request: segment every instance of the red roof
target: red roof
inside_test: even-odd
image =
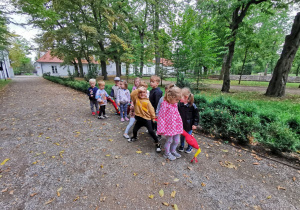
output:
[[[162,66],[172,66],[173,65],[172,61],[164,58],[160,58],[160,62],[159,63],[164,65]],[[153,62],[154,63],[155,63],[155,59],[151,61]]]
[[[46,53],[35,62],[51,63],[63,63],[63,60],[62,60],[55,56],[51,56],[50,52],[52,51],[49,51]],[[81,60],[83,64],[88,64],[87,60],[83,59]],[[98,62],[93,60],[92,62],[95,64],[98,64]],[[78,64],[77,60],[76,61]]]

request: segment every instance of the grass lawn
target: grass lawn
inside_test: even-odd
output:
[[[5,86],[11,82],[11,79],[7,79],[6,81],[2,79],[0,81],[0,90],[2,90]]]

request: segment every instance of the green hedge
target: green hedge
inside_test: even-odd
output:
[[[276,113],[269,113],[268,110],[260,110],[255,106],[248,103],[242,104],[234,101],[230,99],[226,99],[222,97],[218,97],[210,102],[204,97],[200,95],[195,95],[195,103],[199,109],[200,119],[199,123],[204,132],[216,135],[225,140],[235,139],[241,144],[247,144],[254,140],[261,143],[275,152],[281,151],[285,152],[296,151],[300,149],[300,119],[295,117],[284,122],[276,116]],[[89,87],[89,83],[85,81],[71,81],[67,78],[49,76],[45,75],[44,78],[53,82],[61,84],[86,93],[86,92]],[[105,89],[109,95],[113,85],[106,85]],[[133,89],[131,84],[127,86],[129,90]]]

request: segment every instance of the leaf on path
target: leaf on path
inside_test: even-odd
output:
[[[149,153],[145,153],[145,155],[149,155]]]
[[[203,187],[207,186],[206,185],[206,184],[202,182],[201,185]]]
[[[253,206],[254,210],[261,210],[263,209],[259,206]]]
[[[254,155],[254,159],[259,160],[257,161],[261,161],[263,159],[261,158],[256,155],[255,157]]]
[[[160,197],[163,197],[164,196],[164,192],[162,188],[159,192]]]
[[[37,195],[37,193],[33,193],[29,195],[31,196],[29,197],[32,197],[36,195]]]
[[[46,139],[50,139],[50,137],[46,137]]]
[[[162,162],[163,167],[165,164],[165,162]]]
[[[108,154],[107,153],[106,157],[110,157],[112,155]]]
[[[227,150],[222,149],[223,152],[227,153],[229,151]]]
[[[55,200],[55,198],[53,198],[48,201],[43,204],[45,205],[49,204]]]
[[[63,188],[61,187],[57,189],[57,192],[61,191]]]
[[[178,206],[175,204],[172,205],[172,206],[174,210],[178,210]]]
[[[163,205],[168,206],[169,206],[169,203],[165,202],[162,202]]]
[[[100,197],[100,202],[104,202],[106,198],[107,197]]]
[[[273,197],[270,195],[266,197],[268,198],[266,199],[271,199]]]
[[[171,196],[173,199],[175,197],[176,193],[176,191],[172,191]]]
[[[177,178],[176,178],[172,181],[177,182],[180,180]]]
[[[13,195],[13,194],[15,190],[12,190],[8,193],[11,195]]]
[[[256,162],[254,163],[252,164],[254,165],[260,165],[260,163]]]
[[[245,162],[245,160],[241,159],[239,159],[235,161],[239,162]]]
[[[57,196],[60,197],[60,193],[61,192],[57,191]]]
[[[134,176],[137,176],[137,173],[133,173]]]
[[[224,167],[230,168],[234,168],[236,171],[237,167],[235,165],[228,161],[225,161],[224,163],[221,161],[219,161],[220,165]]]
[[[277,185],[277,189],[280,190],[286,190],[284,187],[278,186]]]
[[[293,177],[293,181],[295,182],[296,181],[296,177]]]
[[[164,185],[169,185],[169,182],[165,182]]]
[[[188,166],[187,168],[190,170],[192,170],[192,167]]]
[[[57,143],[53,143],[58,146],[61,144]]]
[[[4,165],[8,160],[11,160],[8,158],[4,160],[0,165]]]
[[[152,194],[148,196],[151,200],[152,199],[154,198],[154,195]]]
[[[8,188],[6,188],[1,191],[2,192],[7,192],[8,190]]]
[[[100,168],[103,169],[103,165],[100,165]]]
[[[112,142],[114,140],[112,139],[108,139],[108,141]]]
[[[72,201],[77,201],[79,198],[79,196],[78,196]]]
[[[38,163],[38,161],[36,161],[31,164],[35,164],[34,165]]]
[[[141,154],[143,152],[141,151],[136,151],[137,154]]]

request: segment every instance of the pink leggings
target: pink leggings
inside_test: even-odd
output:
[[[180,141],[180,134],[176,134],[178,135],[170,136],[166,136],[167,139],[166,142],[164,146],[165,150],[165,153],[167,156],[170,152],[173,153],[175,152],[178,145]]]

